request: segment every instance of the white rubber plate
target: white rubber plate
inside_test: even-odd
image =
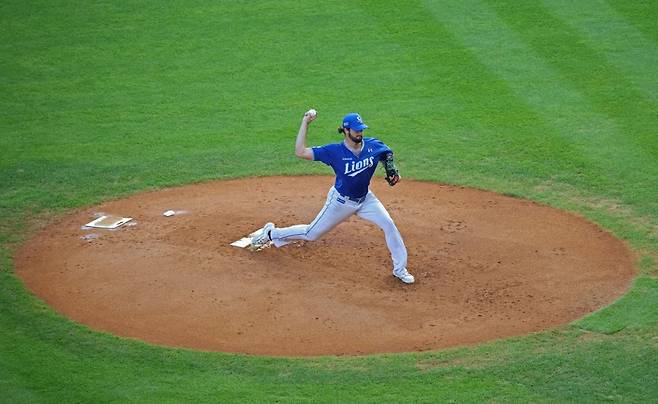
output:
[[[91,222],[86,224],[85,227],[90,227],[110,229],[114,229],[119,227],[124,224],[132,220],[132,218],[119,217],[115,216],[108,216],[104,215],[99,217]]]

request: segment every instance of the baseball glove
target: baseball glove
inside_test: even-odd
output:
[[[393,186],[399,182],[400,178],[399,172],[394,163],[393,157],[393,153],[389,152],[384,155],[383,160],[384,167],[386,172],[386,176],[385,178],[389,185]]]

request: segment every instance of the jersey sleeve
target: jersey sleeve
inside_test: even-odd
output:
[[[377,151],[379,159],[383,159],[386,154],[390,152],[391,153],[393,153],[392,149],[385,144],[385,143],[378,139],[374,138],[373,139],[374,143],[376,146]]]
[[[329,145],[322,146],[312,147],[313,155],[313,161],[320,161],[328,165],[331,165],[331,150]]]

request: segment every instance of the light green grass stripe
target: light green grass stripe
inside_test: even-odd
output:
[[[503,78],[516,95],[532,106],[545,125],[553,129],[549,135],[556,134],[579,150],[578,154],[587,157],[589,167],[583,167],[580,175],[585,175],[601,194],[616,198],[641,209],[653,201],[652,192],[642,192],[651,187],[652,178],[658,178],[658,171],[653,157],[633,142],[615,120],[597,111],[586,97],[530,47],[517,32],[509,28],[496,12],[479,0],[452,2],[438,6],[435,2],[425,1],[427,8],[457,37],[479,57],[480,62],[488,66],[492,72]],[[630,184],[637,184],[638,193],[628,194],[622,190]],[[651,211],[657,211],[654,206]]]
[[[608,3],[613,8],[635,27],[645,35],[645,37],[658,44],[658,25],[656,22],[658,19],[658,2],[650,0],[636,0],[632,1],[626,0],[609,0]]]
[[[656,135],[656,106],[645,94],[637,90],[626,78],[623,73],[607,62],[605,58],[586,45],[584,39],[567,24],[551,13],[549,9],[538,3],[520,3],[507,0],[489,1],[490,6],[509,27],[517,32],[524,42],[546,61],[561,77],[563,81],[567,81],[587,98],[590,104],[596,111],[614,119],[629,142],[633,142],[654,157],[654,162],[658,162],[658,139]]]
[[[588,47],[605,56],[606,60],[624,73],[625,78],[655,103],[658,103],[658,45],[649,40],[603,0],[578,1],[558,0],[544,0],[543,2],[550,10],[554,14],[578,33]]]

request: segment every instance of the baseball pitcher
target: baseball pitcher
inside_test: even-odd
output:
[[[341,142],[312,148],[306,147],[306,138],[309,125],[317,118],[317,112],[312,109],[304,114],[296,140],[295,153],[297,157],[309,160],[320,161],[332,167],[336,175],[335,184],[330,189],[324,206],[315,219],[310,223],[278,228],[272,223],[268,223],[252,238],[252,247],[257,248],[271,241],[276,247],[281,247],[295,240],[314,241],[351,216],[355,214],[374,223],[384,231],[386,243],[391,254],[393,265],[393,275],[405,283],[410,284],[416,280],[407,270],[407,251],[400,233],[389,214],[383,205],[369,188],[370,181],[380,160],[385,168],[389,185],[394,186],[401,178],[394,163],[392,150],[385,144],[376,138],[363,137],[363,131],[368,128],[358,113],[347,114],[343,119],[338,131],[345,138]]]

